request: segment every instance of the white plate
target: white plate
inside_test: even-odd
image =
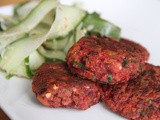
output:
[[[150,58],[149,62],[156,65],[160,64],[160,41],[159,43],[160,37],[160,0],[96,0],[80,0],[84,3],[84,7],[90,11],[96,11],[102,14],[103,17],[118,25],[122,28],[122,36],[131,39],[140,43],[148,49],[150,53]],[[125,119],[115,114],[110,111],[101,103],[98,104],[85,111],[81,111],[73,109],[53,109],[45,107],[38,102],[35,97],[31,89],[31,81],[25,79],[14,77],[10,80],[6,80],[3,73],[0,73],[0,105],[3,109],[10,117],[11,119],[18,120],[49,120],[53,119],[58,120],[122,120]],[[10,7],[6,8],[0,8],[0,13],[10,13]],[[61,2],[69,4],[76,0],[64,0]]]

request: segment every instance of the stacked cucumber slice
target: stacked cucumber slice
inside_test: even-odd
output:
[[[101,18],[98,14],[94,13],[91,14],[84,10],[77,7],[73,6],[62,5],[58,0],[42,0],[41,2],[33,1],[21,4],[16,6],[14,12],[15,13],[12,18],[16,24],[12,24],[12,26],[7,28],[7,30],[1,30],[0,35],[0,68],[7,73],[7,77],[8,76],[14,75],[22,77],[31,78],[40,65],[47,61],[51,62],[64,61],[67,53],[71,46],[78,41],[81,37],[86,36],[94,35],[103,36],[107,36],[119,40],[120,34],[120,28],[109,22]]]

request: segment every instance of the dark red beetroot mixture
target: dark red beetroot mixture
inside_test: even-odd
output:
[[[109,38],[103,37],[98,37],[100,38],[94,37],[84,37],[76,43],[69,51],[66,58],[68,66],[71,72],[80,76],[80,77],[89,79],[93,81],[98,81],[104,83],[108,83],[113,84],[121,82],[125,82],[131,79],[135,78],[142,72],[141,67],[148,58],[149,55],[146,49],[140,45],[136,43],[132,42],[128,40],[122,39],[118,42]]]
[[[116,85],[105,85],[103,86],[104,94],[103,101],[105,102],[106,106],[110,108],[112,111],[116,112],[121,115],[129,119],[146,120],[160,120],[160,67],[157,67],[149,64],[145,64],[143,69],[143,73],[139,77],[134,80],[129,80],[129,81],[125,83],[121,83]]]
[[[147,61],[149,56],[147,50],[140,45],[136,43],[132,42],[128,40],[122,39],[118,42],[108,38],[104,37],[99,38],[95,37],[90,38],[84,37],[77,43],[71,48],[67,56],[67,62],[70,69],[72,73],[77,74],[83,78],[87,78],[94,81],[98,81],[104,83],[111,83],[109,84],[103,85],[103,93],[99,85],[99,84],[86,80],[88,79],[81,79],[70,74],[65,64],[43,64],[37,71],[33,79],[32,88],[36,95],[39,101],[43,104],[50,107],[64,107],[75,108],[84,110],[99,102],[101,97],[101,96],[107,107],[108,107],[113,111],[129,119],[146,120],[159,120],[160,116],[160,68],[149,64],[145,64],[145,61]],[[116,85],[109,85],[114,84]]]
[[[33,78],[32,88],[34,93],[36,94],[38,100],[43,104],[50,107],[64,107],[75,108],[84,110],[99,102],[100,100],[101,89],[98,84],[95,83],[90,81],[81,79],[74,76],[69,73],[67,68],[66,65],[67,64],[56,63],[58,64],[53,64],[45,63],[47,64],[43,64],[37,71],[34,77]]]

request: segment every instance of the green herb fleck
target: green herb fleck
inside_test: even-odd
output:
[[[142,65],[140,63],[138,67],[141,72],[143,72]]]
[[[107,83],[110,83],[112,80],[112,74],[109,74],[107,78]]]
[[[131,59],[130,62],[135,63],[136,63],[136,60]]]
[[[151,69],[153,70],[150,70],[150,75],[151,75],[155,74],[155,70]]]
[[[85,60],[88,61],[89,59],[88,55]]]
[[[140,63],[138,67],[139,69],[142,73],[142,77],[144,74],[145,76],[146,70],[143,69],[141,64]]]
[[[122,63],[122,67],[125,67],[128,61],[126,58],[124,59],[123,59]]]
[[[83,67],[85,66],[81,63],[79,62],[74,62],[77,66],[82,67]]]
[[[78,77],[77,74],[72,74],[76,77]],[[66,74],[71,74],[69,72]]]
[[[148,103],[150,105],[152,105],[152,100],[149,100]]]
[[[142,73],[142,77],[146,72],[146,70],[143,70]]]

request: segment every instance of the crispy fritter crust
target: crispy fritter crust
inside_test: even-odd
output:
[[[110,108],[113,111],[129,119],[146,120],[160,120],[160,67],[157,67],[150,64],[145,64],[144,66],[142,75],[141,75],[137,78],[133,80],[129,80],[129,81],[125,83],[121,83],[116,85],[104,85],[103,88],[104,94],[103,101],[105,102],[106,106]]]
[[[100,94],[102,91],[98,84],[95,83],[90,81],[81,79],[70,74],[67,69],[66,64],[56,63],[58,64],[53,64],[45,63],[38,69],[34,77],[33,78],[32,88],[34,93],[36,94],[37,98],[40,102],[46,106],[53,107],[53,108],[62,107],[67,108],[65,107],[80,109],[84,110],[99,102],[100,98]]]
[[[112,39],[104,37],[98,37],[100,38],[94,37],[83,37],[73,46],[71,48],[68,53],[66,58],[68,66],[72,73],[75,74],[79,75],[80,77],[89,79],[93,81],[98,81],[103,83],[107,83],[114,84],[121,82],[125,82],[129,80],[129,79],[136,78],[141,72],[141,65],[143,65],[146,60],[148,60],[149,55],[146,49],[140,45],[131,41],[125,39],[121,39],[120,42],[118,42]]]

